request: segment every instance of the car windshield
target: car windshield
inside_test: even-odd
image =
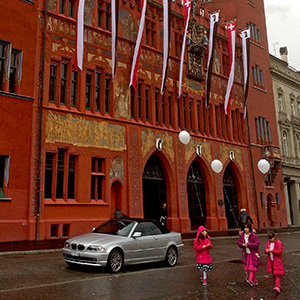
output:
[[[96,233],[100,233],[113,235],[128,236],[131,230],[135,224],[136,222],[129,220],[110,220],[106,222],[97,227],[93,232]]]

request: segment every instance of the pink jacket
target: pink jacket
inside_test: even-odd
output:
[[[208,235],[207,236],[203,241],[200,237],[198,241],[198,238],[200,233],[204,230],[206,230],[206,228],[202,226],[201,225],[198,229],[197,235],[194,241],[194,248],[196,252],[196,257],[197,263],[207,264],[212,262],[212,259],[210,255],[209,249],[210,249],[213,247],[210,239]],[[203,247],[205,245],[207,246],[204,250]]]
[[[266,245],[265,252],[266,253],[268,254],[267,267],[267,272],[276,275],[282,275],[284,274],[284,270],[282,260],[283,244],[280,240],[276,239],[275,242],[273,252],[272,250],[273,256],[273,273],[272,270],[272,262],[270,257],[270,253],[267,253],[266,250],[270,248],[270,241],[268,240]]]

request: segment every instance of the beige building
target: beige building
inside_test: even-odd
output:
[[[270,54],[270,68],[272,76],[274,97],[279,137],[279,141],[282,153],[282,165],[284,181],[283,187],[285,194],[288,222],[289,225],[300,225],[300,137],[300,72],[288,65],[288,51],[286,47],[280,48],[281,60]]]

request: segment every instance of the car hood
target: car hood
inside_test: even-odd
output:
[[[68,242],[73,243],[88,245],[101,245],[101,246],[117,242],[119,242],[127,237],[119,236],[105,234],[95,233],[89,233],[87,234],[86,234],[78,236],[68,239]]]

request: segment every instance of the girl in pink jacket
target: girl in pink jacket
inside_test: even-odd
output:
[[[204,226],[200,226],[197,231],[197,235],[194,241],[194,248],[196,252],[197,269],[203,272],[203,285],[206,286],[207,284],[207,272],[208,272],[213,269],[212,259],[210,255],[209,249],[213,248],[212,247],[212,244],[206,228]]]
[[[282,261],[283,243],[278,239],[274,231],[269,231],[268,234],[268,239],[265,250],[265,253],[268,254],[267,267],[267,272],[273,274],[274,285],[273,291],[277,292],[279,295],[280,291],[280,276],[284,274],[284,270]]]

